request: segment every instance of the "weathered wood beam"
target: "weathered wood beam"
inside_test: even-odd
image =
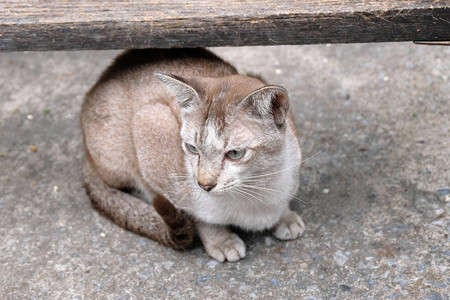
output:
[[[123,48],[222,46],[341,43],[403,41],[424,40],[429,41],[450,40],[450,0],[420,0],[414,1],[398,0],[259,0],[237,1],[217,0],[194,0],[190,1],[168,0],[140,1],[136,0],[124,1],[55,0],[49,1],[30,0],[10,1],[0,0],[0,50],[7,51],[42,50],[125,49]]]

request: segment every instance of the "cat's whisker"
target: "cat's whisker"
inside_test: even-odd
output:
[[[258,195],[265,198],[265,199],[269,201],[271,200],[270,196],[254,188],[256,186],[250,185],[241,185],[243,184],[239,185],[240,189],[242,189],[248,192],[255,193],[253,194]]]
[[[309,202],[309,201],[304,199],[299,196],[297,196],[293,198],[293,200],[298,201],[300,203],[304,204],[308,204]]]
[[[250,179],[245,178],[241,179],[241,182],[246,183],[261,183],[265,184],[270,182],[270,180],[254,179]]]
[[[190,178],[193,176],[189,174],[170,174],[167,176],[164,177],[167,178]]]
[[[248,179],[252,179],[264,177],[269,177],[283,172],[290,169],[298,167],[301,164],[299,163],[292,165],[283,169],[274,172],[266,173],[262,173],[254,175],[249,176],[245,177]]]
[[[249,185],[243,185],[244,187],[257,189],[258,190],[266,191],[272,193],[273,195],[282,194],[291,197],[291,198],[306,204],[306,201],[296,196],[289,193],[285,192],[281,190],[273,189],[266,187],[257,186]]]
[[[235,191],[238,191],[253,198],[254,199],[255,199],[266,206],[268,206],[268,204],[261,199],[257,197],[249,191],[247,190],[242,189],[242,188],[237,187],[236,186]]]
[[[234,189],[230,191],[226,194],[233,195],[234,195],[234,200],[240,200],[236,197],[238,197],[242,198],[251,202],[254,202],[254,200],[253,198],[249,198],[247,195],[240,191],[236,189]]]
[[[245,177],[245,180],[250,179],[254,179],[264,177],[270,177],[278,174],[293,168],[299,167],[301,164],[312,159],[313,159],[319,155],[323,152],[324,152],[325,148],[323,148],[313,155],[307,158],[300,161],[301,162],[296,162],[290,166],[280,170],[274,172],[266,173],[259,173]]]
[[[190,201],[192,201],[196,198],[199,193],[200,192],[196,189],[192,189],[192,182],[191,177],[193,176],[188,176],[190,177],[186,179],[181,181],[176,182],[175,185],[178,189],[186,189],[190,190],[191,193],[185,192],[187,193],[182,193],[183,195],[176,204],[181,208],[184,208],[179,204],[183,204],[187,203],[188,206],[185,207],[187,207],[193,203],[186,202],[188,201],[185,200],[189,200],[189,196],[190,197],[194,198]]]
[[[316,153],[310,156],[309,157],[302,160],[301,163],[302,165],[305,162],[315,158],[323,152],[325,151],[325,147],[324,147]]]
[[[246,199],[248,199],[246,195],[243,194],[238,191],[234,190],[230,191],[229,190],[228,194],[231,198],[232,196],[233,201],[238,201],[240,200],[239,197]],[[253,202],[253,199],[249,200]]]
[[[253,194],[254,195],[261,197],[268,202],[271,202],[272,200],[270,196],[263,191],[259,191],[255,189],[252,188],[255,186],[247,186],[239,185],[239,187],[240,189],[248,192]]]
[[[254,195],[250,194],[250,195],[244,191],[239,191],[235,189],[235,190],[232,192],[236,194],[236,200],[241,202],[243,204],[241,205],[246,205],[250,207],[250,206],[255,205],[262,205],[259,203],[264,203],[264,201],[263,201]],[[246,200],[244,201],[241,200]]]
[[[183,180],[179,180],[172,183],[178,185],[180,186],[185,185],[183,186],[188,186],[191,182],[190,178],[187,178]]]
[[[265,194],[265,193],[250,189],[246,188],[245,188],[247,191],[252,193],[257,196],[264,198],[266,201],[270,202],[272,200],[269,195]]]
[[[245,192],[235,188],[235,189],[232,190],[232,192],[237,194],[245,199],[250,201],[253,202],[254,200],[254,198],[250,198],[248,197],[248,193]]]

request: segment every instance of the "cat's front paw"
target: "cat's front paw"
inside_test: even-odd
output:
[[[302,219],[294,212],[288,209],[282,216],[280,220],[276,226],[272,230],[272,234],[277,238],[281,240],[286,240],[295,239],[301,236],[305,230],[305,225]]]
[[[214,259],[220,262],[228,261],[233,262],[237,261],[245,257],[246,248],[244,243],[236,234],[226,231],[225,231],[215,235],[202,240],[207,254]]]
[[[224,235],[215,240],[214,238],[209,242],[205,243],[205,249],[206,253],[214,259],[220,262],[226,261],[233,262],[237,261],[245,257],[246,250],[244,242],[234,233],[227,233],[227,235]]]

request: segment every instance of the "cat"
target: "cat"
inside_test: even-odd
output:
[[[262,231],[270,228],[275,237],[282,240],[294,239],[302,235],[306,227],[300,216],[288,207],[297,190],[301,157],[300,143],[289,107],[288,91],[279,86],[269,85],[255,76],[239,75],[235,68],[208,50],[201,48],[189,49],[155,49],[129,50],[118,56],[87,94],[82,105],[80,121],[86,153],[83,162],[83,175],[86,189],[94,207],[121,226],[176,249],[186,249],[191,245],[195,235],[199,236],[208,255],[218,261],[237,261],[246,256],[246,248],[240,237],[228,228],[229,224],[250,231]]]

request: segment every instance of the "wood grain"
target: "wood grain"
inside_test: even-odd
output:
[[[175,47],[265,45],[331,43],[375,42],[425,40],[429,41],[450,40],[450,0],[420,0],[416,1],[370,0],[305,0],[301,1],[287,0],[250,0],[246,1],[206,0],[181,1],[177,0],[153,1],[58,0],[46,1],[33,0],[23,1],[12,0],[8,1],[0,0],[0,50],[7,51],[38,50],[60,50],[113,49],[156,47],[160,48]]]

